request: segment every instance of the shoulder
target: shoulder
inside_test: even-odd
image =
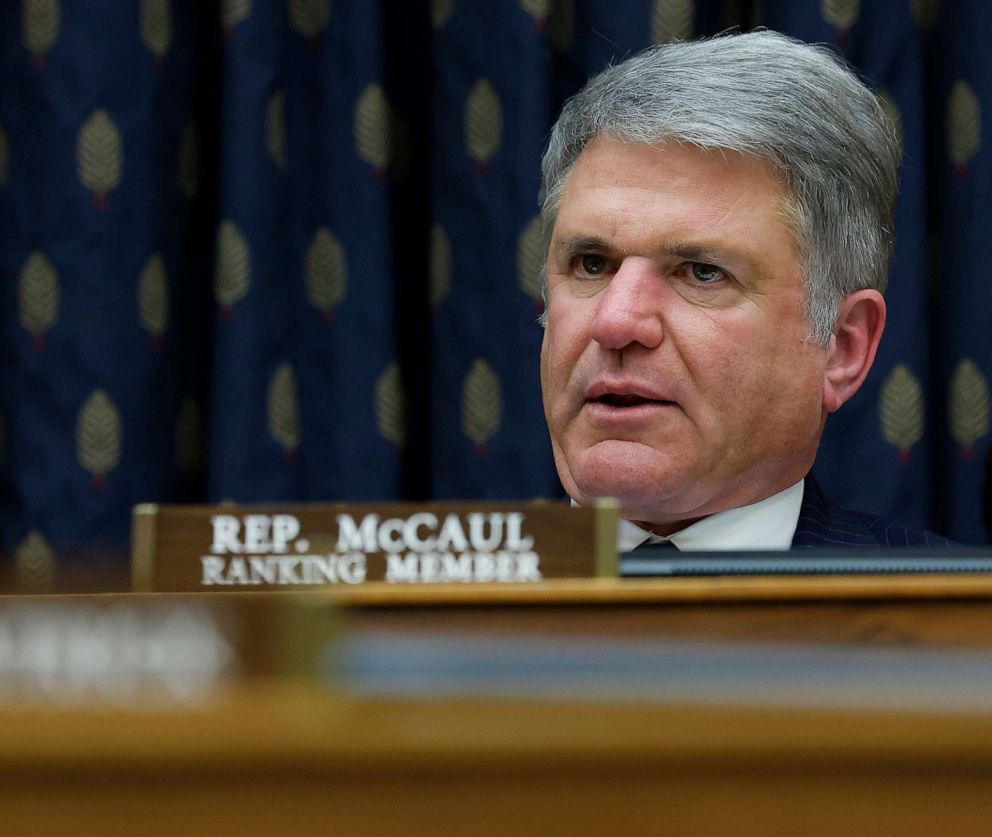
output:
[[[952,541],[918,526],[907,526],[884,516],[865,513],[843,508],[832,503],[823,493],[814,479],[810,475],[805,482],[803,501],[792,546],[798,548],[918,548],[944,549],[958,546]]]

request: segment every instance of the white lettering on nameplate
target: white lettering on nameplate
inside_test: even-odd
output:
[[[299,537],[302,527],[297,517],[287,514],[214,515],[211,519],[212,533],[211,554],[201,556],[201,586],[221,586],[361,584],[368,575],[367,555],[382,554],[386,561],[384,580],[391,583],[426,583],[449,582],[481,583],[504,582],[537,582],[542,578],[532,536],[523,536],[524,513],[469,513],[464,521],[454,512],[441,518],[430,512],[417,512],[405,518],[385,518],[371,513],[358,520],[348,514],[337,515],[338,534],[334,552],[327,554],[309,554],[310,541]]]

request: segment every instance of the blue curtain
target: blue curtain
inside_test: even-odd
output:
[[[900,125],[906,148],[889,291],[890,321],[878,361],[862,392],[830,421],[815,471],[842,502],[934,527],[968,543],[987,541],[984,511],[989,425],[990,291],[984,275],[992,215],[981,116],[992,104],[992,67],[983,47],[992,31],[992,8],[982,0],[501,0],[436,0],[423,6],[372,0],[227,0],[219,5],[158,0],[97,5],[77,0],[21,0],[0,5],[0,264],[3,298],[0,412],[0,532],[4,553],[29,567],[124,563],[134,502],[355,500],[559,496],[544,423],[538,383],[540,238],[536,220],[540,151],[559,106],[590,74],[654,42],[759,25],[835,45],[878,91]]]

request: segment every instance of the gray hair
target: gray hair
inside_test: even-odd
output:
[[[811,325],[810,339],[825,344],[830,340],[838,305],[846,295],[863,288],[884,290],[892,242],[894,208],[901,151],[894,127],[876,97],[831,50],[766,30],[656,46],[600,73],[567,102],[551,133],[542,161],[541,207],[545,245],[549,242],[571,169],[587,144],[599,134],[625,141],[652,144],[670,140],[708,150],[729,150],[767,161],[789,193],[784,210],[802,261],[806,288],[805,313]]]

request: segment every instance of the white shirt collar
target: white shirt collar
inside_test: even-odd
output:
[[[804,493],[804,484],[801,480],[788,488],[757,503],[713,514],[702,519],[675,533],[668,538],[658,536],[628,520],[621,519],[618,528],[618,549],[622,554],[647,541],[658,542],[671,541],[681,551],[789,550],[796,530]]]

